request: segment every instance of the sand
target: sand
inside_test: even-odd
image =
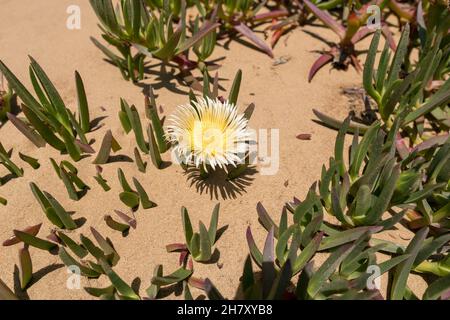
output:
[[[227,91],[237,70],[242,69],[243,79],[238,103],[241,111],[252,102],[257,106],[249,125],[255,129],[279,129],[280,160],[279,169],[275,175],[261,175],[261,167],[257,166],[254,174],[246,176],[246,186],[235,189],[225,183],[213,189],[189,178],[179,166],[173,165],[159,171],[150,165],[146,174],[139,172],[135,164],[130,162],[115,162],[104,165],[104,176],[112,188],[111,192],[104,192],[93,179],[95,168],[91,163],[93,158],[86,158],[76,164],[82,178],[91,186],[91,190],[79,201],[71,201],[48,161],[50,156],[58,160],[69,158],[60,155],[52,148],[37,149],[9,123],[0,129],[1,141],[7,149],[14,148],[14,159],[26,169],[24,177],[12,180],[0,188],[0,195],[8,199],[8,206],[0,206],[0,237],[2,241],[12,235],[12,230],[43,222],[43,226],[39,235],[46,236],[52,228],[30,191],[29,182],[33,181],[60,201],[67,210],[75,211],[75,218],[84,217],[88,221],[73,234],[83,233],[90,236],[89,226],[93,226],[104,235],[110,237],[122,259],[114,270],[129,283],[133,281],[144,297],[155,265],[162,264],[166,274],[177,269],[178,254],[166,253],[165,244],[183,241],[180,213],[181,205],[187,207],[196,228],[198,219],[208,223],[214,204],[221,203],[219,226],[228,226],[216,246],[220,253],[217,263],[205,264],[194,263],[195,276],[203,278],[209,277],[227,299],[234,297],[248,250],[245,238],[245,229],[250,225],[258,244],[262,246],[265,233],[257,220],[256,205],[260,200],[276,222],[279,218],[283,204],[294,196],[302,199],[313,182],[319,178],[322,164],[327,162],[333,151],[336,132],[313,122],[312,107],[342,119],[349,111],[348,98],[341,94],[341,88],[361,86],[361,76],[352,69],[345,72],[324,68],[311,83],[307,82],[308,71],[318,54],[312,51],[326,48],[325,44],[305,33],[304,29],[315,32],[328,39],[337,38],[331,31],[317,26],[297,29],[281,39],[274,51],[276,58],[284,57],[289,62],[275,66],[269,57],[253,49],[233,41],[225,48],[217,47],[214,58],[222,58],[220,72],[221,84]],[[100,39],[96,17],[86,0],[69,0],[23,1],[0,0],[0,57],[28,87],[28,55],[32,55],[44,68],[60,92],[65,102],[75,111],[76,103],[74,71],[78,70],[83,77],[93,118],[101,117],[101,128],[88,134],[88,138],[96,140],[94,147],[97,151],[107,128],[111,130],[123,148],[119,153],[133,158],[134,137],[123,133],[117,114],[121,97],[136,105],[144,118],[142,88],[122,79],[118,69],[103,61],[104,56],[89,40],[90,35]],[[68,274],[58,257],[36,249],[31,249],[36,281],[21,297],[35,299],[91,299],[84,290],[69,290],[66,286]],[[152,199],[159,205],[154,209],[136,211],[137,227],[126,237],[108,228],[103,221],[103,216],[117,209],[129,212],[119,199],[120,188],[116,172],[120,166],[130,180],[134,175],[144,186]],[[157,94],[157,103],[163,107],[163,116],[170,114],[176,106],[187,102],[187,87],[179,83],[175,77],[153,73],[143,83],[152,84]],[[1,247],[0,252],[0,278],[12,287],[18,285],[14,278],[14,265],[18,263],[17,247]],[[74,4],[81,6],[82,30],[66,29],[67,7]],[[42,168],[33,170],[18,159],[18,151],[39,159]],[[104,276],[97,280],[82,279],[82,286],[98,286],[108,284]],[[311,140],[299,140],[295,136],[302,133],[311,134]],[[423,292],[423,283],[414,280],[411,286]],[[163,159],[170,160],[169,155],[165,154]],[[197,297],[202,292],[194,291]],[[6,174],[1,167],[0,174]]]

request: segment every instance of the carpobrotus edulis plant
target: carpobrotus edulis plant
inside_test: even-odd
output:
[[[244,162],[251,134],[247,126],[248,122],[244,114],[239,114],[236,105],[226,100],[206,98],[201,97],[187,104],[179,106],[174,113],[169,119],[170,124],[167,127],[167,137],[172,142],[174,154],[181,163],[188,166],[193,165],[201,170],[203,177],[209,172],[220,168],[226,171],[230,167],[234,167]]]

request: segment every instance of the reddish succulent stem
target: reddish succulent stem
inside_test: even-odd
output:
[[[414,10],[404,10],[396,0],[390,0],[388,5],[390,9],[394,11],[397,15],[406,20],[411,21],[414,19]]]
[[[196,68],[197,64],[196,62],[188,59],[185,55],[181,54],[172,58],[172,61],[178,64],[180,69],[183,71],[187,71]]]
[[[276,10],[260,14],[256,15],[252,18],[252,21],[260,21],[277,18],[287,16],[289,15],[289,12],[287,10],[283,9],[278,9],[280,10]]]

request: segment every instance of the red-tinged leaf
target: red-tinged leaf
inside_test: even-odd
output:
[[[276,44],[283,34],[285,30],[284,28],[280,28],[280,29],[275,30],[272,35],[271,42],[271,48],[274,48]]]
[[[278,227],[275,223],[271,218],[264,207],[261,202],[257,202],[257,212],[259,219],[261,223],[268,232],[272,228],[274,228],[274,233],[275,237],[278,237],[278,233],[279,233]]]
[[[360,28],[353,36],[351,40],[352,43],[355,44],[363,39],[367,36],[375,31],[375,30],[368,27],[362,27],[364,28]]]
[[[328,12],[320,10],[320,9],[308,0],[304,0],[304,4],[311,10],[313,14],[327,26],[331,29],[342,39],[345,37],[345,28],[336,21],[334,19]]]
[[[257,47],[266,53],[272,58],[274,57],[272,50],[265,42],[258,37],[256,35],[251,29],[241,22],[239,25],[237,25],[233,26],[234,29],[254,43]]]
[[[311,140],[311,136],[313,135],[309,134],[298,134],[296,137],[297,139],[302,140]]]
[[[311,82],[316,73],[325,65],[331,61],[332,61],[333,57],[332,55],[328,53],[324,53],[315,61],[310,70],[308,77],[308,82]]]
[[[188,251],[187,246],[185,244],[179,243],[174,243],[172,244],[166,245],[166,248],[167,252],[185,251]]]
[[[188,255],[188,251],[181,251],[179,258],[179,265],[182,266],[187,262]]]
[[[256,245],[256,244],[253,237],[250,226],[247,228],[246,235],[246,236],[251,255],[256,264],[260,267],[262,267],[263,262],[263,258],[262,254]]]
[[[44,139],[36,132],[30,128],[21,120],[14,115],[10,113],[7,113],[7,117],[16,128],[31,141],[34,145],[38,147],[38,148],[45,147],[46,143]]]
[[[422,5],[422,1],[419,1],[418,6],[417,4],[416,15],[416,21],[417,23],[421,28],[427,30],[424,17],[424,13]]]
[[[99,165],[96,165],[95,168],[96,168],[96,172],[99,174],[101,174],[103,172],[103,168]]]
[[[93,154],[95,153],[95,150],[88,144],[86,144],[77,139],[75,139],[75,143],[84,153]]]
[[[383,24],[382,27],[382,32],[388,42],[389,45],[391,49],[395,52],[397,48],[397,46],[392,34],[387,25]]]
[[[55,231],[56,230],[52,230],[48,236],[47,235],[46,239],[56,243],[60,244],[62,243],[60,238],[57,235]]]
[[[36,225],[28,227],[22,230],[21,231],[30,235],[35,236],[37,235],[42,225],[42,223]],[[19,239],[19,238],[14,235],[13,236],[3,242],[3,246],[11,246],[19,243],[23,241]]]
[[[266,239],[263,251],[263,262],[262,266],[263,286],[263,297],[267,297],[270,291],[275,280],[276,274],[275,266],[274,261],[275,261],[274,252],[274,228],[272,227],[269,232]]]
[[[261,21],[270,19],[274,19],[286,16],[290,15],[289,14],[289,12],[285,9],[278,9],[280,10],[275,10],[266,12],[256,15],[251,19],[254,21]]]
[[[431,138],[430,138],[416,146],[414,148],[412,151],[415,151],[420,152],[424,150],[428,149],[436,145],[440,145],[444,144],[447,140],[449,136],[449,134],[447,133],[445,134],[437,135]]]
[[[188,280],[188,284],[191,286],[201,290],[205,290],[205,280],[191,276]]]
[[[136,219],[133,218],[122,212],[118,210],[114,210],[114,211],[119,218],[129,225],[134,229],[136,229],[137,223]]]
[[[199,41],[209,34],[210,32],[214,32],[215,29],[220,26],[220,24],[209,21],[208,21],[201,27],[197,33],[190,38],[184,41],[181,45],[177,50],[177,54],[181,53],[188,49],[194,45]]]
[[[397,151],[402,159],[403,159],[407,158],[410,153],[410,151],[405,142],[399,133],[397,133],[397,136],[395,142],[396,147]]]

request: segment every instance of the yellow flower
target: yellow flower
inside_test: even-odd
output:
[[[211,99],[197,98],[198,101],[191,104],[182,105],[178,107],[173,115],[169,119],[170,125],[167,126],[168,138],[174,145],[174,152],[181,161],[186,164],[193,164],[198,168],[201,164],[207,172],[207,164],[213,171],[217,167],[225,169],[227,165],[236,165],[243,162],[248,146],[248,141],[250,137],[250,133],[247,127],[248,120],[242,114],[238,114],[236,106],[227,101],[223,102],[217,99],[213,100]]]

